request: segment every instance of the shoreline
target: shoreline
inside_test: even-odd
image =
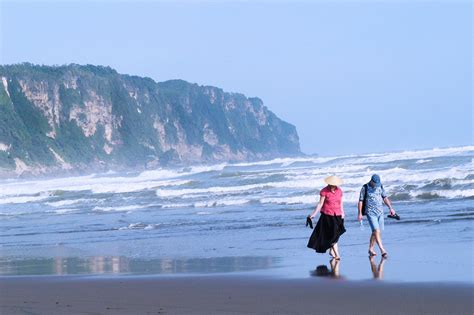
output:
[[[117,276],[113,277],[75,276],[24,276],[0,277],[0,312],[7,314],[59,314],[63,313],[154,314],[211,314],[251,313],[302,314],[309,313],[338,314],[472,314],[474,307],[474,285],[454,283],[397,283],[371,280],[351,281],[330,278],[288,279],[234,275],[194,276]]]

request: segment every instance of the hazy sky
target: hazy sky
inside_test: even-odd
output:
[[[150,77],[158,81],[178,78],[204,85],[214,85],[230,92],[241,92],[247,95],[260,97],[267,107],[283,119],[295,125],[299,133],[302,150],[307,153],[318,153],[323,155],[388,151],[472,144],[472,108],[473,72],[472,57],[473,9],[470,1],[301,1],[296,3],[288,1],[170,1],[114,2],[110,0],[71,2],[62,1],[36,2],[1,0],[0,63],[7,64],[27,61],[46,65],[72,63],[108,65],[123,73]]]

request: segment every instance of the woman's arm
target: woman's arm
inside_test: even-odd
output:
[[[321,195],[320,200],[312,214],[309,216],[312,220],[313,219],[321,209],[324,203],[326,197]]]

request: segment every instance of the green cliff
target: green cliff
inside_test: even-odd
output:
[[[0,65],[0,167],[2,171],[41,173],[57,170],[94,170],[99,169],[157,167],[170,165],[255,160],[300,154],[299,141],[295,127],[281,120],[264,106],[259,98],[248,98],[241,94],[225,92],[219,88],[194,84],[179,80],[175,80],[158,83],[151,79],[120,74],[108,67],[72,64],[65,66],[39,66],[30,64]]]

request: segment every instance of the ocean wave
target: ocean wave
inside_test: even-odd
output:
[[[156,180],[162,180],[175,178],[184,175],[186,172],[176,170],[168,169],[164,169],[160,168],[160,169],[151,170],[147,170],[142,172],[137,176],[131,178],[135,180],[141,181]]]
[[[223,186],[218,186],[206,188],[184,189],[156,189],[156,195],[161,198],[180,197],[193,197],[193,195],[206,195],[211,194],[215,195],[220,194],[234,193],[236,192],[240,193],[245,191],[266,188],[264,187],[269,187],[271,183],[267,183],[263,184],[257,184],[237,186],[231,186],[227,187]]]
[[[46,195],[38,196],[22,196],[4,197],[0,198],[0,204],[19,204],[37,202],[47,199],[50,196]]]
[[[179,186],[188,184],[191,181],[187,180],[166,180],[164,181],[153,181],[137,182],[135,181],[111,183],[103,185],[96,185],[90,188],[94,194],[113,193],[128,193],[146,190],[149,189],[155,189],[159,187]]]
[[[204,211],[200,211],[195,214],[200,215],[210,215],[211,213],[212,212]]]
[[[127,226],[121,227],[117,229],[119,230],[151,230],[159,228],[160,224],[150,224],[139,222],[137,223],[132,223]]]
[[[163,204],[162,203],[161,208],[166,209],[170,209],[177,208],[175,209],[184,208],[194,207],[193,204],[189,203],[172,203],[170,204]]]
[[[185,203],[178,203],[162,204],[161,207],[165,209],[168,208],[208,208],[217,207],[232,206],[236,206],[245,205],[253,202],[253,199],[247,199],[244,198],[240,199],[215,199]]]
[[[59,208],[61,209],[56,209],[52,211],[46,211],[50,213],[61,214],[59,215],[74,213],[80,211],[79,209],[75,208]]]
[[[452,190],[435,190],[427,192],[412,192],[411,195],[412,196],[419,199],[427,199],[446,198],[450,199],[459,198],[470,198],[474,197],[474,189],[460,190],[456,190],[450,189]]]
[[[196,166],[192,166],[187,174],[187,175],[192,174],[204,173],[209,172],[217,171],[221,171],[229,164],[225,163],[220,163],[222,164],[208,165]]]
[[[197,202],[192,205],[196,208],[200,208],[204,207],[205,208],[209,207],[230,206],[243,205],[248,203],[251,201],[248,199],[227,199],[222,200],[214,200]]]
[[[127,206],[115,206],[117,207],[111,206],[107,207],[97,206],[92,209],[92,211],[99,212],[116,212],[131,211],[135,210],[144,209],[149,207],[152,205],[129,205]]]
[[[239,195],[246,197],[237,199],[253,200],[252,195],[256,194],[260,198],[270,198],[279,194],[288,195],[288,198],[295,198],[294,194],[308,195],[312,190],[317,200],[319,191],[324,185],[323,181],[326,176],[335,174],[343,178],[344,199],[348,201],[356,201],[361,186],[369,181],[371,173],[377,172],[381,176],[386,189],[397,200],[437,198],[472,198],[472,185],[474,185],[474,164],[470,162],[450,166],[449,158],[446,164],[435,163],[432,168],[425,168],[421,170],[411,170],[390,164],[388,168],[375,163],[404,159],[414,160],[413,164],[428,163],[432,157],[447,156],[464,156],[474,151],[474,146],[357,156],[335,157],[313,157],[281,158],[265,161],[244,163],[205,165],[170,170],[162,169],[144,171],[135,176],[123,176],[119,174],[96,174],[66,178],[34,180],[7,180],[0,182],[0,204],[15,204],[43,202],[48,206],[56,208],[67,208],[73,204],[103,199],[103,196],[93,196],[89,200],[90,194],[122,194],[146,191],[139,196],[143,197],[149,192],[163,199],[199,199],[185,204],[195,206],[195,202],[201,202],[200,197],[207,196]],[[183,176],[208,172],[217,171],[216,175],[211,177],[192,176],[192,180]],[[319,166],[311,165],[291,167],[294,163],[319,163]],[[98,206],[97,211],[113,211],[112,209],[104,210]],[[335,160],[329,166],[323,163]],[[203,188],[203,184],[212,186]],[[82,192],[77,195],[70,192]],[[105,209],[112,207],[101,207]]]
[[[174,180],[152,180],[148,181],[134,177],[100,177],[96,178],[88,176],[89,177],[77,177],[54,179],[31,181],[22,181],[10,183],[6,185],[2,185],[0,189],[0,203],[4,200],[14,196],[27,195],[57,196],[61,196],[68,192],[77,191],[90,191],[95,194],[110,193],[122,193],[135,192],[148,189],[154,189],[158,187],[180,186],[189,183],[189,180],[176,179]]]
[[[437,180],[442,180],[446,178],[456,181],[464,180],[466,177],[466,173],[472,172],[472,165],[459,166],[441,169],[426,169],[418,171],[408,170],[400,167],[396,167],[385,169],[374,170],[367,166],[351,166],[329,169],[322,168],[322,169],[306,171],[301,173],[295,173],[286,175],[287,180],[293,182],[295,187],[302,187],[304,184],[307,187],[313,186],[317,188],[324,185],[323,181],[325,177],[332,174],[341,177],[344,181],[343,187],[363,185],[369,181],[372,174],[377,172],[381,177],[383,182],[387,184],[413,183],[420,186],[426,185]]]
[[[427,163],[433,161],[430,159],[422,159],[418,160],[414,163],[419,164]]]
[[[442,157],[462,155],[474,151],[474,146],[464,146],[462,147],[437,148],[426,150],[418,150],[398,152],[388,153],[371,154],[363,156],[357,157],[353,159],[359,163],[384,163],[403,160],[418,160],[438,157]]]
[[[288,167],[295,163],[306,163],[321,164],[326,163],[330,161],[342,158],[352,157],[355,155],[347,155],[345,156],[313,157],[303,157],[281,158],[277,158],[269,160],[252,162],[248,162],[228,164],[229,167],[248,167],[259,166],[278,165],[281,167]]]
[[[328,174],[320,175],[303,175],[289,176],[287,175],[283,178],[276,174],[261,180],[264,182],[254,184],[230,186],[217,186],[205,188],[179,189],[160,189],[156,190],[156,195],[161,198],[166,199],[179,197],[184,199],[200,197],[206,195],[228,195],[226,194],[239,195],[253,193],[257,191],[263,192],[275,189],[281,189],[304,190],[307,192],[313,190],[317,194],[324,185],[324,177]],[[474,180],[465,180],[466,174],[466,170],[461,167],[449,168],[441,170],[425,170],[418,172],[414,172],[396,167],[384,170],[378,172],[381,176],[385,185],[385,189],[390,193],[404,193],[413,190],[419,190],[457,188],[461,191],[463,187],[474,184]],[[343,192],[354,192],[348,196],[350,200],[354,201],[358,199],[358,193],[363,184],[367,183],[370,179],[371,172],[349,174],[351,175],[343,176],[344,183],[342,186]],[[273,179],[278,181],[266,181],[269,179]],[[409,187],[404,183],[409,183]]]
[[[94,199],[73,199],[71,200],[64,200],[49,202],[45,202],[46,205],[53,207],[62,207],[76,204],[86,202],[94,201]]]
[[[436,179],[420,187],[421,190],[445,189],[461,188],[465,188],[470,187],[474,184],[474,180],[468,180],[453,178],[439,178],[441,179]]]
[[[260,199],[260,203],[264,204],[269,203],[285,205],[300,204],[315,204],[319,200],[319,196],[313,195],[315,196],[302,195],[304,196],[283,197],[264,198]]]

